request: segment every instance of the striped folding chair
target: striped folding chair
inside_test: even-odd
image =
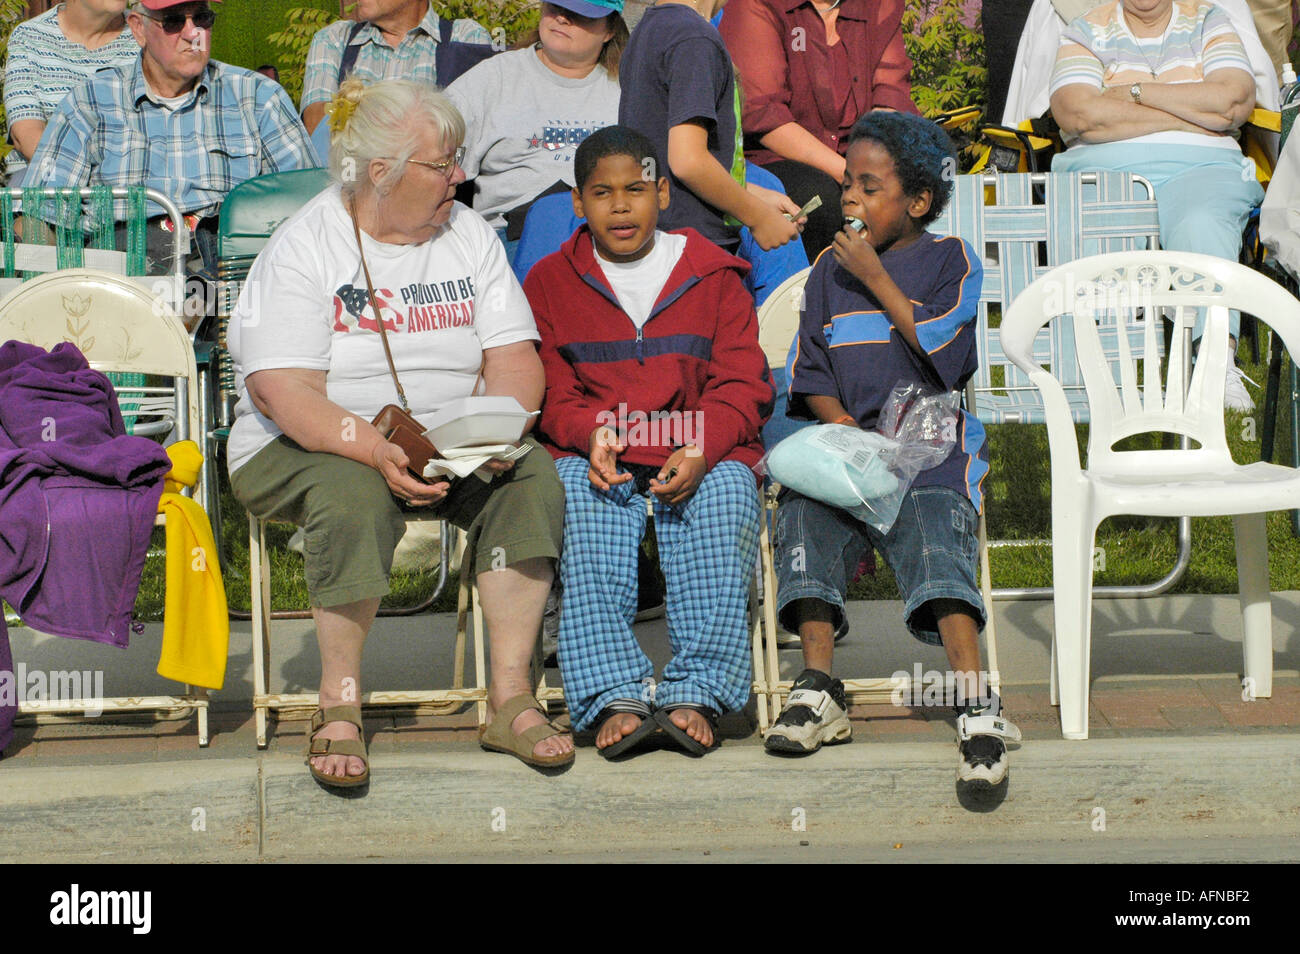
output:
[[[967,391],[967,404],[985,424],[1044,422],[1041,400],[1029,377],[1015,367],[1002,350],[998,330],[1004,309],[1040,275],[1060,265],[1095,254],[1139,251],[1159,247],[1159,222],[1153,187],[1141,176],[1121,173],[1038,173],[1002,175],[989,174],[958,177],[948,208],[929,228],[936,232],[961,236],[982,255],[984,280],[977,322],[979,368]],[[1086,391],[1071,329],[1062,323],[1036,341],[1034,359],[1060,380],[1076,423],[1088,422]],[[1144,585],[1095,587],[1093,595],[1104,598],[1157,596],[1178,581],[1190,561],[1190,520],[1179,521],[1178,554],[1174,567],[1160,580]],[[994,589],[996,599],[1050,599],[1051,587]],[[1112,327],[1105,331],[1100,344],[1114,367],[1120,362],[1118,331]],[[1135,322],[1126,327],[1130,348],[1141,348],[1142,325]],[[1062,295],[1073,295],[1074,289],[1062,288]]]
[[[1101,252],[1141,250],[1158,244],[1159,230],[1153,190],[1142,177],[1120,174],[1037,174],[960,176],[948,208],[930,227],[932,231],[963,237],[983,256],[984,278],[977,327],[981,363],[974,380],[977,416],[985,423],[1040,423],[1044,418],[1037,390],[1001,351],[997,330],[1002,311],[1039,275],[1061,264]],[[1086,420],[1087,400],[1071,334],[1064,332],[1039,346],[1037,356],[1061,378],[1077,422]],[[1102,345],[1113,355],[1118,348],[1113,336]]]
[[[0,295],[12,292],[25,282],[46,274],[83,267],[135,278],[181,315],[184,292],[184,220],[174,203],[165,194],[142,187],[94,187],[78,188],[35,187],[0,189]],[[166,388],[142,373],[110,372],[108,376],[116,389],[127,433],[161,439],[177,429],[174,408]],[[173,271],[163,275],[147,275],[146,236],[150,204],[161,208],[173,224]],[[60,333],[80,347],[94,337],[87,332],[91,325],[78,302],[71,301]],[[116,249],[116,228],[121,211],[125,211],[126,251]],[[204,479],[197,492],[201,504],[211,512],[211,484]],[[22,212],[40,208],[40,217]]]

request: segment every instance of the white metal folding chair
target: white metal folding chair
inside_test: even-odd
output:
[[[138,412],[144,425],[173,422],[177,440],[192,439],[198,436],[200,400],[194,353],[184,327],[169,305],[134,280],[95,269],[67,269],[33,279],[14,289],[0,303],[0,341],[16,339],[48,349],[69,340],[83,352],[92,368],[105,372],[120,372],[171,378],[171,386],[118,387],[119,402],[144,406]],[[180,694],[55,701],[47,700],[20,702],[19,712],[42,715],[73,714],[92,708],[110,712],[154,711],[171,713],[173,718],[185,717],[192,709],[197,713],[199,746],[208,745],[208,701],[205,690],[188,687]]]
[[[764,428],[764,444],[773,446],[794,427],[784,417],[788,388],[787,361],[791,346],[798,332],[804,286],[811,271],[810,267],[791,276],[775,289],[758,310],[759,337],[777,392],[773,417]],[[754,632],[754,639],[762,642],[755,650],[762,652],[768,703],[774,719],[780,712],[782,692],[789,692],[789,683],[781,689],[776,612],[777,581],[775,571],[773,542],[777,487],[767,481],[761,490],[760,574],[764,593],[761,618],[757,621],[762,630]]]
[[[479,727],[486,725],[487,681],[485,654],[487,639],[478,590],[464,561],[464,535],[457,533],[458,552],[453,565],[461,567],[457,612],[457,632],[453,658],[453,685],[451,689],[417,693],[405,693],[390,701],[397,703],[425,702],[454,705],[472,701],[476,703]],[[759,541],[760,554],[764,560],[761,573],[756,575],[750,599],[751,643],[753,674],[752,691],[755,697],[760,732],[769,726],[769,689],[768,668],[763,656],[763,645],[767,632],[775,632],[775,581],[770,562],[771,550],[765,513]],[[540,633],[532,664],[534,695],[549,714],[552,703],[564,703],[563,687],[547,685],[541,650]],[[467,633],[472,625],[473,635],[475,681],[473,686],[465,687],[463,681]],[[366,696],[366,701],[375,704],[389,701],[390,692]],[[647,516],[653,517],[651,501],[647,500]],[[776,642],[769,640],[768,645],[774,647]]]
[[[809,268],[789,278],[774,291],[759,311],[759,337],[772,373],[781,389],[788,387],[787,362],[792,343],[798,332],[804,285],[810,272]],[[790,691],[791,682],[780,678],[775,610],[776,582],[773,551],[769,535],[776,513],[776,487],[769,484],[764,491],[762,558],[764,588],[769,596],[764,602],[767,685],[774,714],[779,713],[782,698]],[[979,516],[979,536],[982,592],[986,618],[985,636],[990,687],[995,690],[1001,686],[997,658],[995,623],[984,513]],[[853,702],[882,703],[896,699],[899,691],[909,690],[910,679],[890,676],[843,679],[846,694]],[[777,422],[773,431],[766,436],[769,441],[777,439],[790,429]],[[778,400],[777,414],[783,413],[784,401]],[[972,400],[973,380],[968,390],[968,402]]]
[[[235,393],[234,364],[225,349],[226,325],[254,260],[277,227],[329,184],[326,170],[312,169],[271,174],[247,180],[231,191],[223,205],[219,233],[220,287],[218,347],[214,347],[207,406],[211,417],[204,430],[211,482],[216,486],[216,454],[228,435]],[[267,715],[272,710],[314,710],[319,702],[315,692],[273,691],[270,634],[273,619],[311,616],[309,612],[297,610],[273,610],[266,521],[249,515],[249,547],[256,742],[260,748],[267,745]],[[438,713],[449,712],[467,702],[478,702],[481,724],[487,707],[481,626],[475,626],[476,686],[464,686],[466,618],[471,611],[476,622],[480,620],[476,597],[462,585],[453,682],[447,689],[378,690],[363,694],[362,705],[416,706]],[[433,593],[420,605],[407,610],[382,610],[379,616],[410,615],[427,610],[442,592],[452,565],[456,534],[450,523],[442,521],[438,579]],[[221,544],[220,523],[213,519],[217,543]]]
[[[485,724],[486,698],[484,632],[477,594],[462,574],[461,587],[458,600],[458,629],[453,655],[453,680],[451,686],[443,689],[415,689],[379,690],[363,693],[360,702],[364,706],[391,706],[418,707],[437,714],[450,713],[469,701],[478,703],[479,725]],[[318,692],[274,690],[270,687],[273,670],[270,639],[273,612],[269,553],[266,535],[268,521],[249,514],[249,547],[253,650],[254,707],[256,744],[261,749],[268,745],[267,716],[271,710],[289,710],[308,713],[320,706]],[[470,615],[473,619],[474,651],[476,679],[474,687],[464,686],[465,639]],[[449,533],[442,538],[443,567],[450,562],[452,545]],[[458,534],[458,545],[463,546],[463,536]]]
[[[1295,508],[1300,502],[1300,470],[1266,463],[1235,464],[1226,445],[1223,398],[1228,339],[1228,310],[1234,307],[1268,322],[1291,349],[1300,345],[1300,302],[1266,276],[1236,263],[1193,253],[1151,251],[1089,257],[1048,271],[1015,299],[1000,328],[1003,351],[1042,393],[1048,431],[1051,461],[1055,633],[1052,672],[1053,702],[1059,693],[1063,736],[1087,739],[1091,630],[1092,551],[1096,528],[1107,517],[1123,514],[1166,516],[1233,515],[1244,635],[1244,671],[1250,696],[1271,696],[1272,654],[1265,511]],[[1070,323],[1086,385],[1091,423],[1086,467],[1081,467],[1069,403],[1056,375],[1039,365],[1034,342],[1054,321]],[[1184,436],[1181,449],[1116,450],[1123,439],[1152,433]],[[1130,347],[1128,334],[1118,334],[1118,359],[1107,359],[1101,341],[1103,333],[1121,322],[1141,327],[1141,347]],[[1206,323],[1194,371],[1186,377],[1192,327],[1199,309],[1206,310]],[[1161,357],[1164,319],[1174,324],[1168,360]]]

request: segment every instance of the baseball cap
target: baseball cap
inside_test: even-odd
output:
[[[598,18],[607,16],[613,13],[622,13],[625,0],[546,0],[553,5],[588,18]]]
[[[195,0],[139,0],[139,3],[145,8],[152,11],[158,11],[182,4],[195,2]],[[215,2],[219,3],[222,0],[208,0],[209,3]]]

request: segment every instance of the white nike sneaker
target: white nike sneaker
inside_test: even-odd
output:
[[[794,689],[787,699],[786,704],[777,720],[765,733],[764,740],[766,751],[785,754],[808,754],[816,751],[824,744],[847,741],[851,736],[851,725],[847,715],[847,705],[842,681],[832,679],[828,690],[817,690],[806,687]],[[807,681],[802,673],[795,686]]]
[[[993,713],[998,711],[998,705],[974,709],[980,714],[972,714],[971,706],[957,718],[959,752],[958,782],[971,789],[991,789],[1000,785],[1008,776],[1010,770],[1005,741],[1019,742],[1021,737],[1019,729],[1002,715]]]
[[[1226,371],[1224,398],[1224,409],[1245,413],[1252,411],[1255,407],[1255,403],[1245,387],[1243,381],[1248,382],[1258,388],[1258,384],[1244,374],[1242,370],[1234,364],[1229,364]]]

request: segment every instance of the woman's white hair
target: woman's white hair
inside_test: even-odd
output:
[[[406,162],[415,152],[425,123],[434,130],[448,151],[460,148],[465,136],[464,119],[448,97],[432,86],[407,80],[384,80],[371,84],[350,77],[341,85],[330,109],[343,109],[348,115],[341,128],[333,130],[328,165],[332,180],[340,185],[345,194],[354,194],[360,183],[369,181],[367,170],[371,159],[384,158],[396,160],[391,170],[378,186],[386,190],[395,185],[406,171]],[[333,117],[327,115],[323,122],[333,122]]]

